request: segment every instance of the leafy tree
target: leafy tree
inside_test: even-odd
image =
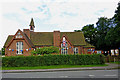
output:
[[[107,33],[110,29],[110,19],[109,19],[105,17],[101,17],[97,20],[99,21],[96,23],[97,32],[96,39],[96,45],[95,43],[96,49],[108,50],[108,47],[106,43],[105,38],[107,34]]]
[[[97,30],[98,29],[94,28],[94,24],[90,24],[88,25],[87,25],[82,28],[82,32],[83,32],[87,42],[88,42],[94,45],[94,41]]]
[[[115,10],[115,15],[113,17],[117,24],[118,23],[119,25],[120,21],[119,23],[120,19],[120,1],[118,4],[117,10]]]
[[[115,49],[120,47],[119,43],[120,45],[120,27],[115,26],[117,27],[112,28],[107,34],[105,38],[106,40],[106,42],[110,49]]]
[[[109,32],[108,33],[105,39],[106,39],[107,44],[111,45],[110,46],[110,48],[115,49],[120,47],[119,43],[120,45],[120,1],[118,4],[117,10],[115,10],[115,14],[112,19],[113,20],[112,23],[113,21],[113,26]]]

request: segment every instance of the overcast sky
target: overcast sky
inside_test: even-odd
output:
[[[66,31],[66,32],[70,31],[79,30],[84,26],[88,24],[95,24],[98,20],[98,18],[102,17],[106,17],[110,18],[113,17],[115,11],[119,0],[2,0],[4,1],[0,1],[0,48],[3,47],[4,44],[9,34],[10,35],[14,35],[17,31],[18,29],[22,29],[21,30],[29,28],[29,26],[31,18],[35,19],[34,20],[35,26],[35,31],[38,32],[51,32],[55,30],[60,30],[61,32]]]

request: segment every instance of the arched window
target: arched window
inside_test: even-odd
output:
[[[16,44],[17,54],[23,54],[23,42],[17,42]]]
[[[61,54],[67,55],[66,54],[68,53],[67,49],[68,51],[68,46],[67,48],[68,45],[66,41],[65,42],[65,37],[63,37],[63,42],[61,44]]]

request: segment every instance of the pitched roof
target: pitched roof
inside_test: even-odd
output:
[[[64,35],[67,37],[70,42],[74,45],[86,45],[83,33],[81,32],[61,32],[60,38],[61,37]]]
[[[7,38],[6,43],[5,41],[4,47],[6,47],[9,42],[10,42],[14,35],[9,35]]]
[[[30,38],[33,44],[36,45],[53,45],[53,32],[31,32],[30,34]]]
[[[25,33],[22,32],[25,38],[32,47],[34,47],[35,44],[35,46],[44,45],[51,45],[52,47],[53,43],[53,32],[30,32],[30,40],[28,37]],[[84,36],[82,32],[60,32],[60,38],[61,38],[65,35],[68,40],[73,44],[71,45],[78,46],[90,47],[94,47],[94,46],[86,42]],[[4,46],[5,46],[10,42],[13,37],[13,35],[9,35],[6,41]]]
[[[25,33],[24,33],[20,30],[17,31],[21,31],[21,32],[24,37],[24,38],[28,43],[31,47],[34,47],[34,45]],[[7,47],[10,42],[14,39],[14,37],[13,39],[14,35],[9,35],[4,45],[4,47]]]
[[[34,45],[25,33],[22,32],[24,36],[24,37],[28,42],[31,46],[32,47],[34,47]]]
[[[31,32],[30,37],[31,40],[34,45],[53,45],[53,32]],[[86,45],[83,33],[81,32],[60,32],[60,37],[61,39],[64,34],[73,45]]]

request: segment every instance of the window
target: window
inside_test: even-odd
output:
[[[23,54],[23,42],[17,42],[16,44],[17,54]]]
[[[91,52],[93,50],[91,49],[87,49],[88,52]]]
[[[68,49],[67,46],[68,46],[66,41],[64,36],[63,38],[63,42],[61,44],[61,54],[62,54],[66,55],[68,51],[66,50]]]
[[[67,43],[66,41],[65,46],[62,42],[61,45],[61,54],[62,54],[66,55],[68,51],[67,52],[68,47],[67,49]]]
[[[78,54],[78,47],[75,47],[74,50],[74,54]]]
[[[22,34],[21,36],[19,31],[18,34],[17,33],[16,38],[23,38]]]

